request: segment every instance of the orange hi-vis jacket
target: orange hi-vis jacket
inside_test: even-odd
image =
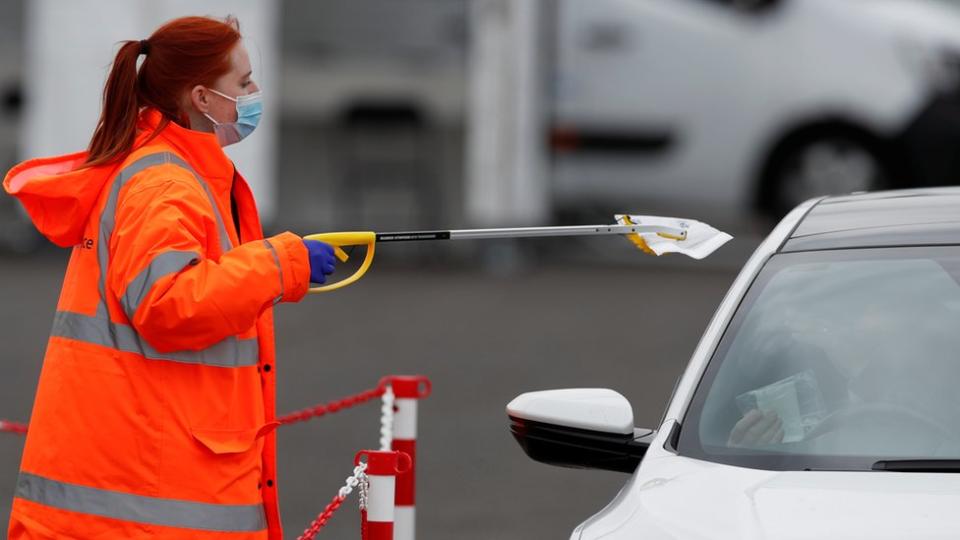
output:
[[[86,153],[26,161],[8,172],[3,187],[21,201],[39,230],[57,245],[73,247],[41,372],[10,518],[10,539],[133,539],[138,538],[281,539],[275,464],[275,358],[272,307],[278,301],[299,301],[307,291],[310,273],[307,251],[299,237],[287,232],[264,240],[252,193],[211,134],[192,131],[171,123],[151,139],[161,114],[148,110],[141,115],[136,149],[119,164],[82,168]]]

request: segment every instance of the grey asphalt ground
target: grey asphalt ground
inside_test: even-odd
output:
[[[623,243],[600,244],[592,263],[587,256],[568,260],[558,257],[505,274],[484,272],[461,265],[391,263],[386,248],[378,255],[384,262],[358,285],[294,305],[277,306],[279,410],[285,412],[370,388],[385,374],[425,374],[433,380],[434,394],[421,403],[418,476],[418,537],[422,539],[492,539],[567,538],[577,524],[604,506],[629,478],[623,474],[552,467],[529,461],[509,435],[504,405],[523,391],[566,387],[610,387],[622,393],[633,403],[637,426],[653,426],[660,417],[673,386],[715,308],[756,242],[747,238],[727,245],[710,260],[698,263],[674,257],[656,259],[635,254]],[[66,251],[29,258],[0,259],[0,418],[27,420],[67,256]],[[349,473],[355,451],[378,445],[379,402],[302,424],[283,427],[279,432],[281,509],[287,537],[295,538],[335,493]],[[5,530],[22,447],[20,436],[0,434],[0,522]],[[318,538],[359,538],[357,500],[352,497]]]

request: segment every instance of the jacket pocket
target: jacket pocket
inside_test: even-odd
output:
[[[241,453],[248,451],[252,448],[259,438],[270,433],[279,426],[279,422],[268,422],[259,427],[244,429],[215,429],[195,428],[191,429],[193,437],[210,451],[217,455]]]

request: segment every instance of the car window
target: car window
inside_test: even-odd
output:
[[[681,433],[679,451],[704,458],[762,468],[795,469],[816,468],[867,469],[880,459],[931,458],[960,458],[960,307],[960,249],[951,247],[851,250],[777,255],[756,279],[722,339],[693,400]]]

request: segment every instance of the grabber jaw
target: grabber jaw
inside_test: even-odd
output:
[[[649,247],[644,239],[637,233],[632,233],[627,235],[626,234],[627,239],[634,244],[641,250],[647,254],[656,255],[656,253]]]
[[[709,255],[733,237],[699,221],[688,219],[656,216],[619,214],[614,217],[620,225],[644,227],[650,232],[637,231],[626,235],[637,247],[646,253],[661,255],[668,253],[680,253],[695,259],[701,259]]]
[[[631,233],[624,236],[645,253],[657,256],[659,255],[649,246],[644,238],[638,233]],[[655,233],[659,236],[672,240],[681,241],[686,238],[686,230],[681,230],[679,234],[674,234],[663,232]],[[618,216],[619,221],[625,225],[635,225],[636,223],[631,219],[629,215]]]

